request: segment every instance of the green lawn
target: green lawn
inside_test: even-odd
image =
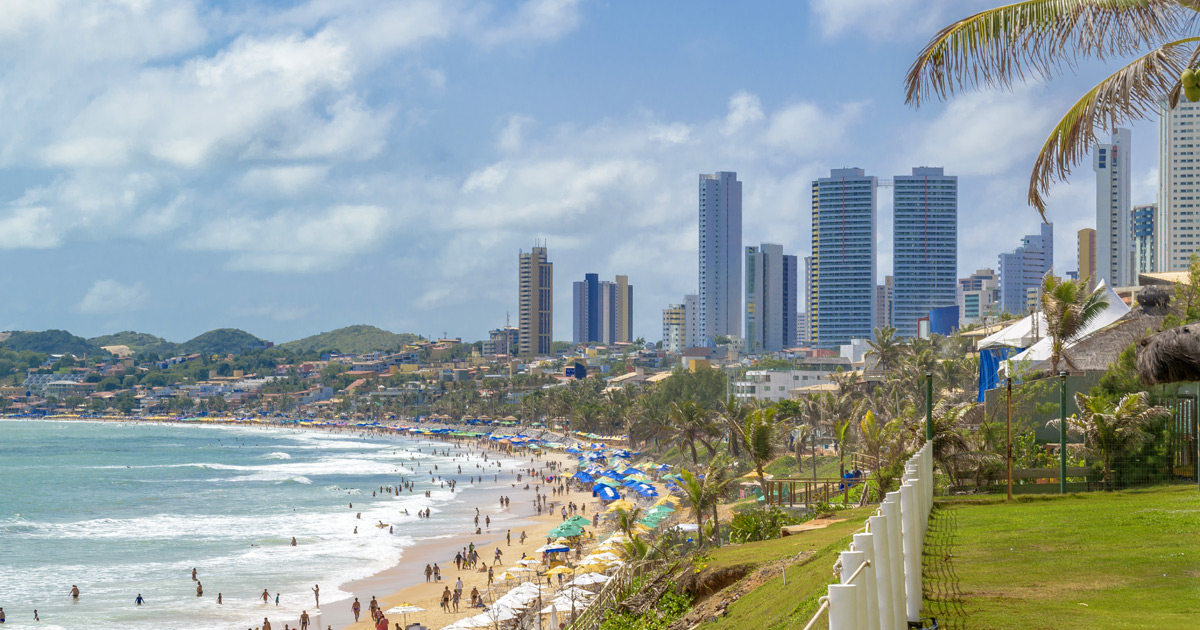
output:
[[[1111,493],[1091,493],[1052,497],[1023,497],[1010,504],[991,498],[939,503],[927,537],[926,568],[926,608],[941,618],[944,628],[1048,630],[1085,629],[1179,628],[1196,627],[1200,614],[1200,493],[1191,485]]]

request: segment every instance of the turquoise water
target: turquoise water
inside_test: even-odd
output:
[[[433,538],[473,529],[474,505],[484,492],[468,482],[483,463],[477,458],[433,455],[430,442],[311,431],[233,427],[0,420],[0,604],[7,616],[6,627],[71,628],[115,628],[242,629],[261,622],[265,610],[275,626],[295,625],[302,608],[314,613],[311,587],[318,582],[326,605],[346,596],[336,587],[394,565],[405,547]],[[381,485],[396,485],[403,476],[418,483],[414,493],[371,495]],[[460,479],[456,494],[431,479],[427,471],[435,464],[445,479]],[[204,588],[204,597],[196,598],[193,566]],[[431,507],[434,520],[417,519],[417,510]],[[67,595],[74,584],[83,592],[77,603]],[[394,526],[394,535],[372,525],[381,521]],[[267,588],[272,604],[264,608],[260,595]],[[139,592],[148,601],[143,607],[133,605]],[[36,608],[42,622],[31,622]]]

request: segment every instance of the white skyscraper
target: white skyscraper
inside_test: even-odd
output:
[[[699,175],[699,341],[701,345],[711,345],[717,336],[741,336],[742,212],[742,185],[733,171]]]
[[[695,294],[689,294],[684,296],[684,348],[690,348],[702,346],[699,332],[700,313],[699,302],[699,296]]]
[[[1131,226],[1130,172],[1131,135],[1129,129],[1117,128],[1113,134],[1111,143],[1098,145],[1093,156],[1093,168],[1096,174],[1096,256],[1097,278],[1093,279],[1096,284],[1103,279],[1110,286],[1130,286],[1134,284],[1132,239],[1130,234]]]
[[[1200,163],[1196,162],[1196,151],[1200,141],[1200,103],[1193,103],[1181,98],[1175,110],[1167,110],[1165,101],[1160,108],[1159,135],[1159,177],[1158,208],[1154,218],[1154,263],[1157,271],[1178,271],[1187,269],[1192,255],[1200,250]]]
[[[875,322],[876,272],[876,177],[866,175],[862,168],[841,168],[831,170],[830,177],[816,179],[812,184],[812,252],[809,305],[810,341],[816,346],[828,348],[850,343],[854,339],[871,339]]]

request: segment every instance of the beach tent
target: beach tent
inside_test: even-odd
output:
[[[1098,292],[1103,291],[1108,302],[1107,306],[1101,313],[1088,323],[1087,327],[1076,337],[1074,341],[1065,346],[1068,350],[1095,332],[1108,326],[1127,315],[1130,311],[1129,306],[1102,280],[1096,290]],[[1049,336],[1045,336],[1022,352],[1014,356],[1004,363],[1005,367],[1004,372],[1009,373],[1018,364],[1028,361],[1030,365],[1036,365],[1049,360],[1052,354],[1052,340]]]
[[[536,552],[543,553],[553,553],[569,551],[571,549],[566,545],[555,543],[551,543],[536,549]]]

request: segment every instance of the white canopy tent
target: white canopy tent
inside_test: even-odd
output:
[[[1095,318],[1086,327],[1073,341],[1065,346],[1067,350],[1092,334],[1112,324],[1127,315],[1132,309],[1102,280],[1096,291],[1104,291],[1108,302],[1106,308]],[[1011,365],[1027,362],[1031,365],[1036,365],[1049,360],[1052,354],[1052,338],[1044,336],[1022,352],[1014,356],[1004,363],[1002,370],[1005,374]],[[1042,334],[1045,335],[1046,330],[1043,323]]]

